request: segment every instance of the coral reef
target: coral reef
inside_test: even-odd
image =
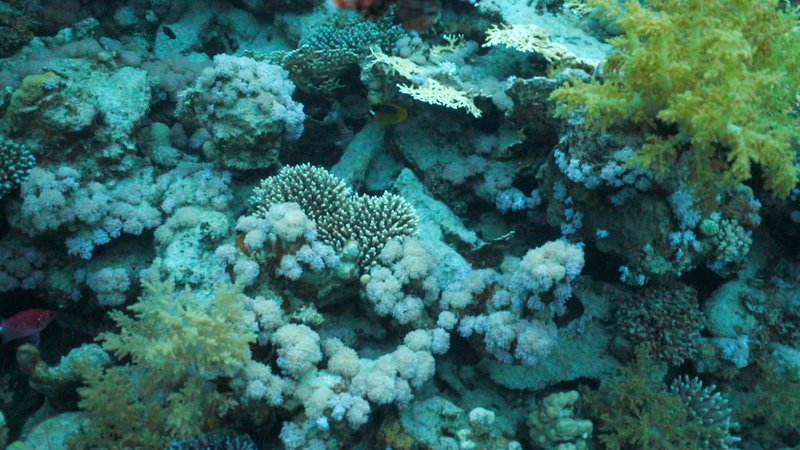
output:
[[[297,139],[302,134],[304,118],[303,106],[293,101],[291,97],[295,88],[287,73],[277,66],[244,57],[224,55],[215,56],[213,67],[204,69],[191,88],[179,93],[177,113],[197,121],[212,138],[203,145],[203,150],[207,157],[218,159],[224,166],[243,170],[268,167],[275,163],[282,139]]]
[[[570,449],[579,450],[587,448],[587,439],[592,435],[593,425],[590,420],[574,418],[574,405],[579,399],[579,393],[575,391],[564,392],[551,394],[545,397],[534,411],[528,416],[529,436],[533,442],[545,449]]]
[[[798,14],[795,1],[759,0],[386,0],[115,0],[0,0],[0,332],[5,338],[0,350],[0,447],[15,449],[465,450],[582,449],[786,449],[800,446],[800,265],[797,257],[800,189],[797,182]]]

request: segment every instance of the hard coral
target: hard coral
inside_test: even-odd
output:
[[[624,337],[632,341],[635,346],[644,350],[650,355],[671,364],[680,364],[685,360],[693,357],[697,351],[700,335],[700,331],[703,327],[703,316],[699,308],[695,291],[685,286],[677,286],[672,288],[655,287],[646,289],[641,295],[629,297],[621,302],[616,315],[618,326]]]
[[[28,176],[30,172],[35,166],[35,158],[28,148],[24,145],[15,143],[0,136],[0,199],[21,184]]]
[[[704,386],[698,378],[691,378],[684,376],[674,380],[670,386],[670,391],[679,396],[689,408],[689,415],[697,424],[697,441],[703,449],[727,450],[734,444],[742,439],[731,434],[731,429],[739,427],[737,423],[731,419],[731,410],[728,405],[728,400],[718,392],[715,391],[715,385]]]
[[[359,255],[358,260],[359,266],[365,269],[372,265],[386,243],[393,238],[414,235],[417,230],[417,215],[412,206],[401,197],[388,193],[375,197],[356,194],[342,182],[322,168],[305,164],[282,169],[278,175],[264,179],[250,200],[251,206],[256,209],[256,215],[265,216],[273,205],[289,202],[297,203],[303,211],[316,225],[321,241],[340,252],[350,241],[358,244]]]
[[[561,104],[561,115],[582,107],[594,128],[603,130],[615,124],[633,123],[649,136],[638,156],[638,162],[663,174],[673,169],[676,162],[686,166],[696,186],[707,190],[721,182],[746,180],[751,177],[753,164],[758,164],[763,172],[766,188],[784,198],[797,183],[800,170],[796,165],[792,143],[800,137],[797,115],[793,112],[800,86],[800,36],[796,31],[797,14],[779,6],[779,0],[687,0],[651,0],[647,1],[591,0],[590,4],[616,20],[623,34],[610,40],[617,51],[609,57],[602,81],[575,84],[556,90],[552,97]]]

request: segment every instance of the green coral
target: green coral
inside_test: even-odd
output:
[[[144,285],[145,292],[136,304],[130,307],[133,317],[116,310],[110,315],[120,329],[118,333],[103,333],[100,337],[104,348],[130,363],[85,374],[87,386],[79,390],[81,398],[79,405],[86,413],[88,421],[74,446],[80,448],[101,448],[116,449],[163,448],[172,440],[201,435],[237,404],[232,394],[218,388],[217,382],[240,372],[251,358],[249,345],[256,340],[253,314],[244,309],[240,292],[233,286],[222,286],[208,299],[187,291],[176,292],[174,282],[159,282]]]
[[[759,369],[760,378],[755,386],[748,390],[743,399],[741,410],[742,428],[744,436],[766,444],[764,448],[788,448],[794,446],[800,446],[800,398],[800,381],[791,378],[785,374],[776,374],[768,369]]]
[[[589,0],[591,6],[601,8],[606,15],[614,17],[624,33],[609,40],[616,50],[609,58],[603,72],[603,80],[566,86],[555,91],[552,98],[560,103],[559,116],[582,107],[592,127],[602,131],[613,125],[634,124],[648,134],[648,143],[642,147],[637,161],[663,175],[679,162],[688,168],[693,183],[699,187],[750,179],[754,163],[759,165],[764,176],[766,188],[784,198],[797,183],[799,173],[794,146],[800,133],[800,125],[795,109],[800,87],[800,41],[796,12],[783,9],[777,0],[641,0]]]

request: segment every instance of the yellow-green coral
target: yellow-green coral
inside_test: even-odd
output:
[[[217,388],[217,380],[235,375],[251,360],[249,345],[256,340],[254,316],[244,308],[240,292],[233,286],[221,286],[211,298],[203,298],[188,291],[176,292],[173,282],[157,282],[145,285],[146,291],[135,305],[130,307],[133,317],[117,311],[110,314],[120,329],[119,333],[103,333],[100,337],[104,348],[122,359],[130,360],[129,364],[86,374],[87,387],[81,389],[80,407],[87,413],[87,425],[75,446],[81,448],[162,448],[173,439],[197,435],[207,430],[237,404],[232,395]]]
[[[680,159],[689,167],[693,183],[700,187],[726,182],[746,180],[751,177],[753,164],[759,165],[764,174],[765,187],[778,196],[786,196],[797,183],[799,174],[794,146],[800,133],[800,124],[795,113],[796,98],[800,91],[800,38],[797,26],[798,14],[784,10],[777,0],[634,0],[588,0],[589,5],[602,9],[606,16],[614,17],[624,33],[610,40],[617,51],[609,57],[602,82],[582,83],[564,87],[554,92],[553,97],[560,104],[559,115],[583,107],[589,123],[599,131],[616,124],[633,123],[649,134],[649,141],[641,150],[637,161],[663,175]]]

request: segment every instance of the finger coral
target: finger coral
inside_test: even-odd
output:
[[[255,208],[257,215],[266,215],[272,205],[294,201],[316,225],[321,240],[339,251],[349,242],[355,242],[359,248],[359,266],[366,268],[372,264],[385,244],[392,238],[415,235],[417,228],[417,216],[412,206],[401,197],[390,193],[385,193],[379,197],[358,195],[328,172],[321,168],[305,164],[297,166],[284,168],[278,175],[264,179],[250,200],[251,206]]]

